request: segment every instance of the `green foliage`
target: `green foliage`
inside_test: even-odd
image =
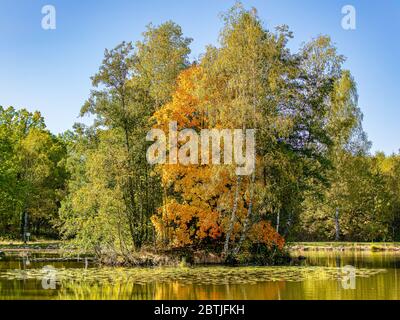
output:
[[[335,236],[334,216],[336,208],[339,208],[340,214],[339,222],[343,240],[352,241],[394,241],[398,240],[399,220],[398,166],[399,156],[385,157],[382,153],[374,156],[366,155],[353,155],[348,153],[341,159],[341,166],[335,170],[335,180],[330,187],[324,190],[324,197],[317,199],[310,196],[304,203],[304,208],[300,225],[300,239],[324,240],[333,240]]]
[[[149,26],[144,35],[144,40],[137,43],[135,51],[131,43],[123,43],[112,50],[106,50],[104,59],[98,73],[92,78],[94,89],[81,111],[82,115],[89,113],[97,118],[91,128],[85,128],[80,125],[76,126],[74,133],[70,133],[71,141],[69,145],[68,168],[72,174],[69,183],[69,195],[63,203],[61,211],[62,231],[66,238],[74,238],[80,248],[100,252],[104,250],[117,250],[124,253],[139,249],[153,239],[153,229],[150,219],[162,201],[162,193],[158,175],[154,175],[146,160],[146,152],[148,145],[146,135],[151,126],[150,117],[159,106],[169,100],[175,85],[177,75],[187,66],[187,56],[190,52],[189,47],[190,39],[184,38],[180,27],[168,21],[158,27]]]
[[[0,231],[1,236],[19,237],[22,233],[20,228],[24,214],[28,215],[29,226],[28,230],[34,235],[56,235],[57,233],[52,227],[58,215],[58,210],[60,202],[64,196],[64,188],[67,175],[63,162],[66,155],[66,148],[62,141],[48,132],[45,128],[44,121],[39,112],[31,113],[24,109],[17,111],[12,107],[5,109],[0,106],[0,139],[1,143],[0,152],[0,222],[1,226]]]

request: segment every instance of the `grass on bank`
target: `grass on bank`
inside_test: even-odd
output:
[[[6,240],[2,239],[1,241],[0,239],[0,250],[3,249],[16,249],[20,248],[35,249],[56,249],[60,247],[60,246],[63,242],[59,240],[40,240],[30,241],[26,243],[19,241]]]
[[[316,250],[358,250],[381,251],[400,251],[400,242],[291,242],[287,244],[291,249]]]

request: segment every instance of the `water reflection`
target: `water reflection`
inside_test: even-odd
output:
[[[11,255],[0,261],[0,299],[9,299],[140,299],[152,300],[163,299],[172,299],[210,300],[219,299],[269,300],[290,299],[294,300],[309,299],[400,299],[397,269],[400,264],[400,255],[395,253],[339,252],[302,252],[307,258],[303,266],[279,267],[264,267],[228,268],[218,267],[186,269],[165,268],[157,269],[108,269],[92,267],[84,258],[79,261],[55,262],[51,263],[57,270],[57,283],[56,290],[43,290],[40,269],[50,263],[37,261],[40,256],[19,254]],[[342,268],[349,265],[356,267],[356,275],[355,290],[344,289],[342,283]]]

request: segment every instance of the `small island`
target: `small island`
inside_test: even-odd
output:
[[[143,33],[105,50],[97,70],[90,76],[91,86],[81,106],[79,121],[61,134],[49,130],[42,112],[11,106],[0,106],[0,268],[0,288],[3,283],[6,295],[37,289],[32,295],[102,299],[120,294],[122,298],[202,298],[309,298],[307,285],[316,287],[319,295],[336,298],[347,297],[336,284],[343,279],[341,268],[348,265],[358,268],[355,274],[367,287],[375,276],[391,288],[398,274],[394,268],[400,252],[400,180],[400,155],[371,151],[371,143],[363,126],[363,113],[359,105],[357,81],[334,39],[327,35],[316,35],[297,48],[290,44],[296,36],[287,25],[268,27],[255,8],[247,8],[239,2],[222,15],[220,35],[195,58],[192,53],[193,41],[176,22],[171,21],[143,27]],[[40,291],[43,272],[54,272],[57,278],[47,293]],[[323,279],[330,291],[319,288],[318,279]],[[204,289],[198,297],[193,287],[197,285]],[[114,292],[111,283],[119,285],[121,290]],[[181,291],[175,288],[182,283],[188,286]],[[371,298],[385,297],[385,290]],[[400,298],[394,288],[391,298]]]

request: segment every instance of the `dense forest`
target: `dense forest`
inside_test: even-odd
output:
[[[90,115],[94,122],[89,126],[78,123],[69,131],[56,135],[48,131],[41,113],[0,106],[0,237],[4,239],[25,238],[28,232],[32,238],[64,239],[83,251],[96,252],[138,252],[150,247],[165,250],[180,248],[208,249],[227,255],[235,255],[244,252],[282,250],[286,241],[400,241],[400,155],[370,154],[371,145],[362,127],[362,115],[358,103],[356,83],[349,70],[344,69],[345,58],[337,50],[329,36],[319,36],[306,43],[296,52],[289,50],[288,43],[293,36],[287,26],[279,26],[273,31],[267,30],[254,9],[247,10],[238,4],[224,15],[218,46],[209,46],[197,61],[189,60],[191,39],[184,36],[180,26],[170,21],[158,26],[149,25],[138,43],[124,42],[110,50],[105,50],[104,59],[98,71],[92,78],[93,89],[81,110],[81,116]],[[151,143],[145,138],[151,128],[167,129],[170,121],[176,121],[180,129],[189,128],[198,131],[209,128],[256,128],[256,169],[251,176],[237,176],[233,165],[185,165],[178,164],[150,165],[145,156]]]

